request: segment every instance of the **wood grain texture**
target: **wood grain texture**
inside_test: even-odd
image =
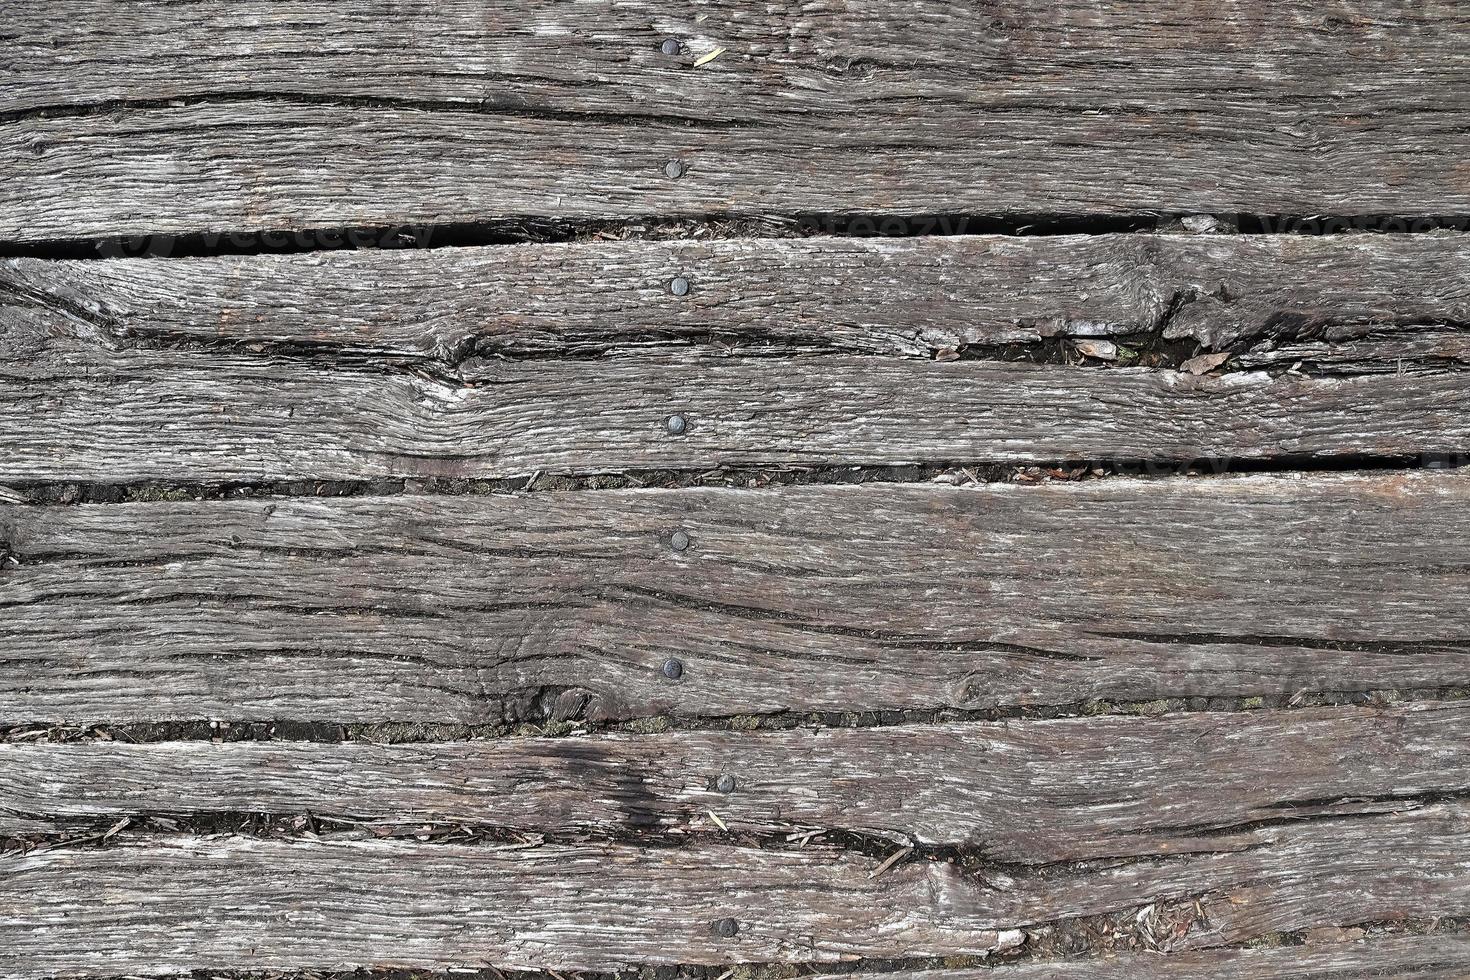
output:
[[[871,980],[1032,980],[1282,980],[1354,980],[1409,975],[1430,980],[1461,980],[1470,970],[1470,939],[1452,934],[1406,937],[1381,935],[1357,941],[1319,945],[1141,954],[1062,961],[1026,962],[1006,965],[1000,974],[993,968],[938,970],[923,970],[870,974]]]
[[[369,964],[424,968],[484,965],[562,969],[614,969],[631,964],[831,961],[854,956],[938,956],[976,954],[1020,941],[1015,929],[1059,919],[1176,903],[1197,911],[1166,939],[1171,948],[1189,950],[1242,942],[1266,932],[1465,913],[1470,907],[1469,815],[1461,804],[1442,804],[1411,812],[1271,826],[1218,837],[1213,852],[1075,870],[1059,876],[964,871],[949,863],[918,861],[870,878],[879,860],[824,848],[761,850],[709,845],[656,848],[593,844],[522,849],[371,841],[293,842],[245,838],[146,838],[103,850],[58,850],[0,857],[0,977],[16,980],[75,974],[159,974],[200,969],[346,969]],[[719,936],[710,923],[728,917],[738,920],[737,936]]]
[[[1470,684],[1470,583],[1463,559],[1470,478],[1449,471],[1388,474],[1107,481],[1027,487],[864,486],[568,492],[516,496],[250,500],[0,509],[0,538],[19,564],[4,569],[6,629],[0,715],[5,721],[193,719],[401,720],[483,722],[540,717],[610,719],[638,716],[1069,703],[1091,698],[1292,695],[1305,691],[1443,687]],[[660,672],[670,656],[685,664],[676,682]],[[679,529],[692,543],[680,553],[668,541]]]
[[[809,827],[881,836],[904,843],[975,848],[993,860],[1024,864],[1211,851],[1219,835],[1257,821],[1309,820],[1412,808],[1417,799],[1470,793],[1470,765],[1463,760],[1470,716],[1467,704],[1432,703],[1377,710],[1332,708],[1238,714],[1209,713],[1153,718],[1102,718],[748,734],[677,732],[655,735],[404,745],[282,743],[0,744],[0,833],[34,833],[80,821],[107,822],[146,815],[195,816],[224,813],[301,814],[384,827],[443,823],[571,835],[649,832],[715,834],[711,811],[734,833],[787,834]]]
[[[636,2],[583,7],[357,0],[325,12],[305,3],[89,4],[61,23],[42,2],[11,3],[0,147],[0,239],[23,241],[114,235],[455,221],[526,215],[609,217],[675,213],[865,212],[1106,213],[1147,211],[1318,214],[1470,213],[1463,161],[1454,149],[1467,122],[1466,11],[1454,3],[1364,0],[1341,10],[1306,0],[1221,6],[1178,0],[1143,11],[1123,1],[789,5],[753,10],[742,4]],[[677,181],[660,171],[674,157],[689,168]],[[669,36],[685,45],[674,58],[657,50]],[[697,69],[698,56],[726,50]]]
[[[115,343],[196,341],[227,345],[294,344],[320,356],[357,354],[453,361],[472,354],[570,355],[707,340],[744,353],[840,351],[925,356],[950,347],[1159,331],[1222,349],[1247,338],[1342,344],[1372,332],[1411,343],[1427,333],[1470,322],[1470,246],[1458,235],[1308,237],[1122,234],[1090,236],[617,242],[112,261],[0,261],[0,329],[42,312],[48,325],[61,332],[79,320]],[[692,283],[687,297],[670,296],[666,285],[678,275]]]
[[[53,337],[54,313],[23,306],[0,344],[0,441],[8,479],[120,483],[156,480],[191,482],[405,478],[501,478],[650,469],[1039,462],[1073,459],[1224,460],[1457,453],[1470,443],[1470,387],[1463,372],[1316,378],[1251,372],[1201,377],[1148,367],[1112,370],[990,361],[940,362],[838,355],[806,358],[742,358],[681,351],[582,360],[472,360],[447,373],[386,364],[379,358],[311,358],[285,354],[119,348],[100,339]],[[665,421],[676,412],[688,420],[684,435],[669,435]]]

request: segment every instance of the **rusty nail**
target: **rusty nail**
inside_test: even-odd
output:
[[[719,777],[716,783],[716,789],[721,793],[728,794],[734,791],[736,787],[736,780],[731,774],[724,774]]]
[[[671,294],[677,297],[682,297],[686,295],[690,292],[690,283],[688,279],[682,276],[674,278],[669,285],[669,290]]]
[[[676,680],[682,677],[683,671],[683,664],[678,658],[669,658],[662,665],[662,674],[669,679]]]
[[[670,545],[672,549],[678,552],[683,552],[690,546],[690,539],[686,532],[681,530],[673,533],[670,539]]]
[[[683,415],[676,414],[668,417],[666,421],[666,428],[669,434],[674,435],[683,435],[687,430],[687,421]]]
[[[674,56],[680,53],[681,47],[680,42],[672,38],[668,38],[663,41],[660,48],[663,55],[670,56]]]
[[[663,168],[663,173],[668,177],[672,179],[679,179],[685,172],[685,165],[680,161],[675,159],[667,161]]]
[[[724,918],[715,921],[711,926],[713,932],[723,938],[733,938],[739,931],[739,926],[735,919],[731,918]]]

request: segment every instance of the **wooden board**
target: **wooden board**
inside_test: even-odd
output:
[[[212,344],[218,350],[281,350],[321,360],[358,354],[453,364],[475,353],[516,357],[589,356],[609,351],[709,341],[737,353],[784,354],[823,351],[930,356],[941,350],[1052,338],[1162,333],[1223,349],[1244,340],[1347,342],[1372,331],[1412,340],[1470,320],[1470,248],[1456,235],[1350,236],[1329,237],[1122,234],[1054,237],[962,236],[947,238],[600,242],[398,251],[372,251],[108,261],[0,260],[0,327],[8,333],[30,318],[52,333],[88,326],[118,346]],[[690,293],[675,298],[667,288],[676,276],[688,280]],[[1376,358],[1392,369],[1405,353]]]
[[[257,719],[486,722],[551,717],[721,716],[763,712],[1066,704],[1097,698],[1294,695],[1318,691],[1441,688],[1470,685],[1470,585],[1463,559],[1470,479],[1455,472],[1102,481],[1034,487],[889,485],[546,493],[518,496],[244,500],[0,509],[0,536],[18,564],[4,571],[7,636],[0,686],[4,720]],[[661,672],[669,658],[683,664],[677,681]],[[670,546],[677,530],[690,538],[682,553]]]
[[[1013,240],[993,237],[900,243],[841,241],[687,244],[624,243],[388,253],[93,262],[9,261],[0,267],[0,342],[7,384],[0,391],[0,430],[10,480],[211,481],[425,477],[497,478],[663,468],[697,470],[720,466],[893,465],[935,460],[981,463],[1069,459],[1256,460],[1300,456],[1456,454],[1466,445],[1467,387],[1435,341],[1467,320],[1464,252],[1458,238],[1287,239],[1161,236]],[[943,363],[851,356],[760,358],[721,355],[816,353],[932,354],[955,347],[1136,331],[1221,345],[1258,340],[1248,363],[1289,368],[1303,344],[1335,343],[1334,378],[1242,372],[1207,378],[1143,367],[1117,370],[979,360]],[[668,280],[690,275],[695,291],[683,298],[666,294]],[[687,419],[687,432],[672,438],[664,423],[674,413]],[[868,287],[855,293],[838,285],[856,277]],[[641,346],[686,345],[642,354]]]
[[[190,482],[528,477],[538,473],[579,475],[657,469],[704,471],[718,467],[889,466],[937,461],[968,464],[1101,460],[1227,463],[1242,460],[1458,454],[1470,440],[1470,386],[1459,371],[1318,378],[1255,372],[1206,377],[1144,367],[1113,370],[986,361],[922,362],[839,356],[772,360],[675,353],[602,359],[468,363],[449,375],[389,369],[382,363],[319,363],[287,357],[188,351],[107,350],[85,342],[11,336],[0,395],[0,442],[7,450],[6,475],[11,481]],[[665,426],[674,414],[684,419],[684,433],[672,436]]]
[[[1142,10],[1127,2],[1005,3],[984,6],[864,4],[794,9],[637,2],[605,7],[354,2],[330,10],[251,3],[89,5],[63,21],[35,0],[7,7],[11,46],[0,127],[0,241],[36,241],[128,235],[454,222],[537,215],[569,218],[721,213],[1086,214],[1219,212],[1412,215],[1470,213],[1463,161],[1454,149],[1467,123],[1466,13],[1459,5],[1365,0],[1343,10],[1307,0],[1222,6],[1177,2]],[[662,171],[670,159],[686,168],[675,180]],[[682,43],[674,57],[659,52],[668,38]]]
[[[348,969],[371,963],[419,968],[485,965],[563,969],[612,969],[639,963],[827,962],[857,956],[940,956],[977,954],[1019,941],[1018,927],[1169,902],[1194,910],[1169,939],[1170,948],[1203,948],[1238,942],[1269,931],[1460,914],[1470,905],[1470,860],[1464,846],[1467,811],[1451,802],[1410,812],[1272,826],[1218,837],[1213,851],[1045,876],[966,870],[945,862],[917,861],[874,875],[880,860],[828,848],[772,850],[706,845],[665,848],[600,844],[497,847],[372,841],[294,842],[234,837],[165,837],[102,850],[61,850],[0,857],[0,978],[33,978],[72,974],[154,974],[199,969]],[[712,924],[734,917],[737,935],[723,936]]]
[[[721,824],[736,834],[787,835],[806,829],[835,830],[924,845],[975,848],[989,859],[1021,865],[1213,850],[1217,836],[1261,823],[1302,821],[1413,808],[1427,799],[1470,793],[1470,766],[1462,758],[1470,726],[1470,704],[1431,703],[1374,710],[1339,708],[1138,718],[1100,718],[747,734],[697,732],[393,746],[313,743],[0,744],[0,834],[52,832],[154,815],[209,817],[219,814],[302,815],[408,833],[425,823],[532,831],[554,835],[653,833],[716,834]]]

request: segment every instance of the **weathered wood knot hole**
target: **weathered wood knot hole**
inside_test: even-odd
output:
[[[715,784],[716,790],[723,794],[731,794],[736,788],[737,784],[735,778],[730,774],[722,774],[717,780]]]
[[[676,658],[669,658],[662,663],[661,672],[664,677],[673,680],[677,680],[682,677],[684,670],[684,666],[682,661]]]
[[[691,544],[691,540],[689,536],[686,532],[680,530],[675,532],[670,536],[669,543],[670,547],[676,552],[683,552],[687,550]]]
[[[683,297],[689,294],[691,287],[689,279],[683,276],[679,276],[672,279],[668,285],[668,289],[671,294],[676,297]]]
[[[726,939],[733,938],[739,933],[739,925],[734,918],[722,918],[711,923],[711,930],[714,934]]]
[[[688,426],[687,420],[682,414],[676,414],[667,417],[665,424],[667,432],[672,435],[682,435],[686,433]]]
[[[681,45],[679,41],[673,38],[667,38],[661,43],[660,48],[661,53],[666,56],[677,56],[681,51]]]
[[[687,171],[685,164],[681,160],[674,159],[666,162],[662,168],[665,176],[671,179],[677,179],[683,176]]]

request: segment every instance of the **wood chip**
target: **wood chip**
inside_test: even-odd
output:
[[[898,863],[913,853],[914,849],[912,846],[907,846],[892,854],[867,876],[871,879],[875,879],[884,874]]]

